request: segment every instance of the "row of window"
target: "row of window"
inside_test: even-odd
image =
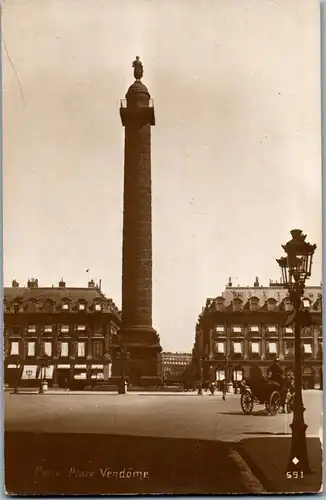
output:
[[[187,366],[191,361],[191,359],[185,362],[186,361],[178,361],[180,360],[175,361],[168,359],[170,360],[162,360],[162,364],[165,365],[172,365],[183,366]]]
[[[250,353],[260,355],[261,353],[261,341],[252,341],[249,343]],[[278,342],[268,341],[266,343],[266,352],[270,354],[278,354]],[[225,342],[220,342],[216,341],[214,344],[214,354],[225,354],[226,350]],[[243,354],[243,342],[239,341],[233,341],[231,345],[232,347],[232,352],[235,354]],[[290,351],[294,353],[294,341],[284,342],[284,353],[290,355]],[[305,354],[312,354],[312,342],[303,342],[303,350]],[[319,344],[322,346],[322,343]]]
[[[103,343],[100,341],[93,341],[92,346],[92,356],[103,356]],[[45,355],[52,356],[53,350],[53,342],[49,341],[46,341],[42,343],[41,349]],[[63,341],[57,344],[59,346],[61,357],[69,357],[69,342]],[[86,357],[86,342],[76,342],[77,350],[76,355],[79,357]],[[36,341],[27,341],[27,356],[35,357],[36,353]],[[10,355],[19,355],[20,342],[16,341],[12,341],[10,345]]]
[[[26,305],[24,310],[30,312],[36,312],[37,307],[35,302],[31,302]],[[53,312],[55,304],[52,302],[47,302],[41,311],[49,312]],[[22,311],[22,307],[20,303],[13,303],[12,309],[14,313],[18,313]],[[67,302],[63,302],[61,305],[61,310],[67,312],[71,310],[71,305]],[[97,313],[102,311],[102,303],[96,303],[92,306],[92,310],[95,310]],[[79,311],[86,311],[86,303],[79,303],[77,307]]]
[[[233,370],[233,381],[239,381],[243,380],[243,371],[241,370]],[[221,381],[225,380],[225,370],[221,369],[217,369],[216,372],[216,381]]]
[[[234,333],[243,333],[244,329],[244,325],[232,325],[230,330]],[[278,326],[276,325],[266,325],[266,331],[270,333],[277,333],[278,331]],[[248,325],[248,331],[253,333],[257,333],[260,332],[260,326],[258,325]],[[218,333],[225,333],[226,329],[225,325],[216,325],[215,328],[215,332]],[[291,326],[283,328],[284,333],[287,334],[294,334],[294,327]]]
[[[40,328],[41,331],[45,333],[51,333],[55,330],[56,326],[54,325],[45,325]],[[62,333],[69,333],[72,326],[68,325],[58,325],[57,330],[61,332]],[[29,325],[27,328],[27,332],[33,334],[31,333],[36,333],[39,328],[35,325]],[[82,325],[80,324],[78,325],[74,325],[74,330],[77,331],[86,331],[86,325]],[[12,329],[12,333],[15,334],[20,334],[21,332],[21,328],[19,327],[13,327]]]
[[[239,312],[247,308],[252,311],[257,311],[262,307],[269,312],[276,312],[280,310],[284,310],[285,312],[289,312],[293,311],[293,307],[292,303],[290,299],[284,299],[282,303],[278,303],[277,299],[271,298],[266,300],[266,296],[264,299],[264,304],[261,305],[260,299],[256,297],[252,297],[246,302],[239,298],[234,298],[231,303],[233,312]],[[309,308],[313,308],[316,310],[321,308],[321,297],[318,297],[315,301],[311,300],[307,297],[305,297],[305,301],[307,301],[305,307]],[[224,298],[221,297],[215,300],[215,307],[216,311],[223,312],[225,311],[226,307]]]

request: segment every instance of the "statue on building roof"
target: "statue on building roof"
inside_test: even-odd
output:
[[[134,62],[133,60],[134,76],[137,81],[140,81],[143,76],[143,65],[141,61],[140,60],[139,56],[136,56],[136,60]]]

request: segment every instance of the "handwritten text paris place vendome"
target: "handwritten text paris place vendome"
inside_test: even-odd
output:
[[[45,468],[41,465],[38,465],[35,470],[35,478],[46,479],[53,479],[58,478],[61,476],[70,477],[76,479],[90,479],[94,478],[113,479],[149,479],[149,475],[148,471],[138,471],[132,468],[124,468],[117,471],[107,467],[96,470],[89,470],[72,467],[66,471],[61,471],[53,469]]]

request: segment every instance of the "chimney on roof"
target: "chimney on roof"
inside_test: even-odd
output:
[[[61,288],[65,288],[66,287],[66,283],[63,279],[62,277],[59,283],[59,287]]]
[[[38,279],[37,279],[32,278],[28,280],[27,284],[28,288],[37,288],[38,286]]]
[[[256,277],[254,284],[254,287],[259,287],[259,280],[257,276]]]
[[[232,287],[232,281],[231,277],[229,277],[228,284],[229,287]]]
[[[95,283],[93,279],[91,279],[88,283],[88,288],[93,288],[95,287]]]
[[[19,284],[16,280],[15,278],[12,282],[12,287],[19,287]]]

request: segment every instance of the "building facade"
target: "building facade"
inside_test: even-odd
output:
[[[257,277],[253,287],[233,287],[230,279],[223,294],[215,298],[208,298],[197,323],[192,363],[197,366],[197,378],[205,380],[226,380],[234,383],[250,376],[251,370],[259,368],[265,377],[274,358],[278,356],[284,372],[289,374],[294,372],[294,326],[285,326],[285,321],[293,309],[287,290],[279,283],[270,281],[269,286],[260,286]],[[312,324],[302,328],[302,371],[304,388],[316,388],[322,386],[322,286],[307,286],[304,295],[310,302],[310,315]]]
[[[161,352],[162,385],[177,385],[186,384],[188,380],[188,371],[191,364],[192,358],[192,353],[167,352]]]
[[[116,340],[121,321],[120,314],[113,301],[105,297],[93,280],[89,282],[87,288],[68,288],[62,279],[57,287],[38,287],[38,279],[30,279],[26,287],[22,287],[14,280],[11,287],[4,287],[4,336],[5,354],[4,381],[11,386],[39,386],[41,373],[46,379],[50,387],[63,387],[67,385],[72,389],[82,388],[110,380],[111,373],[111,349]]]

